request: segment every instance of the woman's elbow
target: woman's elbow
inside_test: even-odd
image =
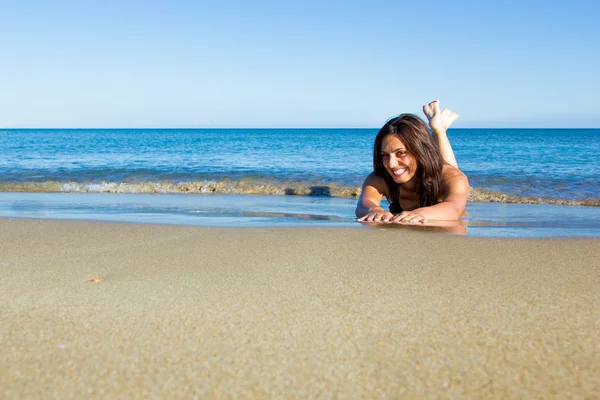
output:
[[[460,218],[464,216],[466,208],[466,201],[463,205],[463,203],[459,204],[453,204],[453,215],[455,218],[455,220],[459,220]]]

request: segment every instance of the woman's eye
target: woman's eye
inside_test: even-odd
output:
[[[387,154],[382,154],[382,158],[387,159],[385,158],[389,158],[389,155]]]

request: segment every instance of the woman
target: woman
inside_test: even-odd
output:
[[[469,188],[467,177],[457,167],[456,160],[446,134],[447,128],[458,118],[457,114],[446,109],[440,111],[438,99],[422,108],[436,137],[433,137],[424,121],[412,114],[403,114],[388,121],[377,134],[374,147],[374,170],[365,180],[356,209],[356,215],[359,222],[412,223],[424,223],[434,220],[458,220],[465,210]],[[389,211],[384,210],[379,204],[384,195],[390,204]]]

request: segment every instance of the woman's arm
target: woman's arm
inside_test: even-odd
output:
[[[458,168],[457,162],[452,148],[447,135],[447,130],[460,115],[447,109],[440,111],[439,100],[435,100],[432,102],[423,106],[423,111],[429,122],[431,128],[437,139],[442,157],[446,163]]]
[[[393,214],[383,209],[380,205],[382,197],[387,194],[387,185],[384,179],[372,173],[365,179],[363,184],[361,194],[359,198],[355,212],[358,221],[363,222],[388,222],[393,218]]]
[[[469,190],[469,184],[466,175],[455,167],[445,164],[443,172],[443,179],[448,189],[447,197],[441,202],[433,206],[418,208],[411,211],[406,211],[393,217],[389,222],[408,223],[424,223],[430,220],[458,220],[464,212],[467,202]]]

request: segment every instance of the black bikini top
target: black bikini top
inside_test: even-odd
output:
[[[390,213],[395,214],[399,214],[403,212],[403,210],[399,203],[399,199],[396,199],[394,202],[390,203],[389,208]]]

